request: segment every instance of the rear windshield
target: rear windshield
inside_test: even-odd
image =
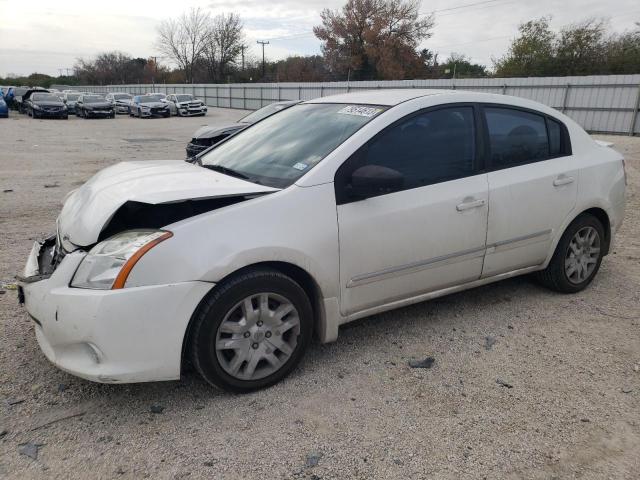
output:
[[[130,99],[132,98],[131,95],[127,94],[114,94],[113,97],[116,100]]]

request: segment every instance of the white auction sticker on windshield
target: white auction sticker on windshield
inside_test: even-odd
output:
[[[343,114],[360,116],[367,117],[372,117],[381,112],[383,110],[380,108],[373,107],[354,105],[350,105],[338,111],[338,113]]]
[[[305,170],[308,166],[307,164],[301,163],[295,163],[297,164],[293,165],[293,168],[301,171]]]

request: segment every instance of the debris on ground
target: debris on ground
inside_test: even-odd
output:
[[[41,444],[29,442],[28,443],[20,445],[18,450],[19,454],[27,456],[33,459],[33,460],[37,460],[39,449],[45,444]]]
[[[486,336],[485,339],[485,343],[484,348],[487,350],[491,350],[493,346],[497,341],[495,337],[491,336]]]
[[[320,452],[312,452],[311,454],[307,455],[305,466],[307,468],[312,468],[318,465],[319,462],[322,457],[322,453]]]
[[[513,385],[502,380],[498,378],[497,380],[496,378],[496,383],[501,386],[509,389],[513,388]]]
[[[55,183],[50,184],[46,184],[45,183],[44,188],[56,188],[60,186],[57,182]]]
[[[152,405],[150,408],[151,413],[158,414],[162,414],[164,410],[165,407],[158,405]]]
[[[432,367],[435,362],[435,358],[431,356],[429,356],[422,360],[409,360],[408,365],[412,368],[424,368],[428,369]]]
[[[5,189],[4,188],[3,193],[8,193],[13,192],[13,189]]]

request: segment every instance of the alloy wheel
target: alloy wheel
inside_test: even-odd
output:
[[[571,240],[568,247],[565,259],[565,273],[568,280],[573,284],[579,284],[587,280],[596,268],[600,254],[601,244],[600,236],[598,232],[594,227],[587,226],[577,231]]]

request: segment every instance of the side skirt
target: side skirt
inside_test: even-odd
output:
[[[398,300],[387,304],[366,309],[341,318],[340,324],[344,324],[362,318],[376,314],[429,300],[492,283],[517,276],[533,272],[542,269],[542,265],[523,268],[489,277],[479,279],[471,282],[426,293],[405,299]]]

